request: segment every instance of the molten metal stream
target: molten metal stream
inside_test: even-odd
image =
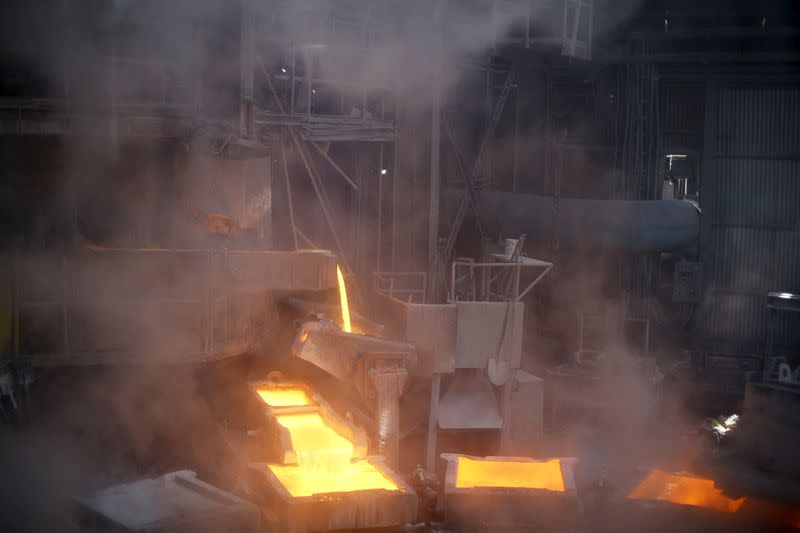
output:
[[[276,416],[277,421],[289,431],[293,447],[298,459],[298,465],[268,465],[271,470],[293,497],[300,497],[323,493],[384,489],[394,491],[399,489],[397,485],[367,460],[351,462],[354,448],[353,444],[331,428],[319,414],[315,413],[285,414]]]
[[[735,513],[745,501],[745,496],[735,500],[723,495],[721,490],[716,488],[713,480],[684,475],[669,474],[655,468],[628,496],[629,499],[657,500],[717,510],[723,512]]]
[[[337,275],[340,299],[342,319],[343,323],[342,326],[343,332],[352,333],[352,330],[350,316],[346,286],[342,272],[339,266],[337,264]]]
[[[282,407],[305,406],[312,405],[311,401],[306,392],[302,389],[276,388],[263,388],[256,390],[258,394],[265,403],[271,407]]]
[[[465,457],[457,457],[456,488],[492,487],[541,489],[561,492],[565,491],[564,482],[559,459],[554,459],[544,462],[518,461],[476,460]]]

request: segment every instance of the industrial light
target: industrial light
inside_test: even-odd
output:
[[[288,70],[284,67],[281,67],[281,71],[282,73],[286,73],[287,71]]]
[[[785,309],[785,308],[800,309],[800,294],[788,292],[769,292],[767,295],[767,306],[769,307]]]
[[[381,175],[386,175],[388,172],[388,170],[384,168],[385,169],[381,169]]]
[[[686,159],[688,155],[684,154],[667,154],[666,157],[668,159],[669,163],[669,169],[672,170],[673,161],[677,159],[679,160]]]

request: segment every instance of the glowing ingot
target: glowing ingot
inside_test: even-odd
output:
[[[444,483],[444,509],[446,520],[453,530],[469,533],[501,529],[506,530],[519,530],[535,524],[537,530],[572,531],[580,510],[574,476],[576,458],[558,457],[540,461],[524,457],[479,457],[446,453],[441,455],[448,462]]]
[[[711,509],[723,512],[735,513],[745,501],[745,497],[733,499],[723,495],[721,490],[716,488],[713,480],[686,475],[670,474],[654,468],[648,475],[627,497],[636,500],[655,500]]]
[[[488,460],[459,456],[457,459],[455,488],[494,487],[521,488],[541,489],[561,492],[565,491],[560,459],[551,459],[545,462],[504,460]]]
[[[311,472],[301,466],[279,465],[270,464],[268,467],[292,497],[303,497],[318,494],[376,490],[399,491],[398,485],[366,459],[351,463],[348,461],[342,468],[335,471],[325,471]]]

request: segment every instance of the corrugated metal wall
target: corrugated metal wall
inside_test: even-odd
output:
[[[698,323],[706,339],[755,346],[764,341],[766,326],[766,292],[775,290],[800,292],[800,127],[800,89],[793,87],[732,87],[722,83],[709,90],[709,108],[706,114],[703,183],[701,198],[705,221],[702,242],[703,257],[707,264],[707,293],[698,317]],[[781,317],[777,340],[781,344],[800,344],[800,315]]]

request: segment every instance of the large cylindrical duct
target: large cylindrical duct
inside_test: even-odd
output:
[[[614,249],[636,252],[678,251],[696,246],[700,227],[700,211],[696,205],[688,201],[674,200],[633,201],[560,198],[557,235],[561,245],[578,247]],[[554,207],[552,197],[526,194],[497,192],[481,192],[479,198],[481,215],[492,230],[508,234],[527,233],[528,239],[543,240],[552,239],[554,226]]]

